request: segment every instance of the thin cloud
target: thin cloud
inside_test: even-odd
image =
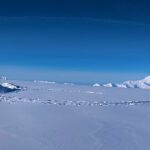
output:
[[[0,24],[4,24],[13,23],[17,21],[22,22],[29,22],[29,20],[34,22],[35,21],[46,21],[44,22],[56,20],[63,21],[86,21],[98,23],[105,23],[122,24],[134,25],[143,26],[150,26],[150,23],[146,22],[138,21],[122,20],[120,20],[105,18],[107,19],[102,18],[98,18],[84,17],[67,17],[63,16],[59,17],[55,17],[39,16],[14,16],[6,17],[0,16]]]

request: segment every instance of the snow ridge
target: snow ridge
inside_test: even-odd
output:
[[[110,88],[111,87],[126,88],[137,88],[146,89],[150,89],[150,76],[148,76],[144,78],[145,79],[139,80],[134,81],[132,80],[126,81],[120,84],[109,83],[107,84],[99,84],[97,83],[92,86],[96,86],[109,87]]]

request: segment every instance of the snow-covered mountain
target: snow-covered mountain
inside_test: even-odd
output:
[[[145,77],[144,79],[140,80],[133,81],[133,80],[126,81],[120,84],[109,83],[107,84],[99,84],[97,83],[92,86],[96,86],[109,87],[127,88],[137,88],[146,89],[150,89],[150,76]]]
[[[5,93],[14,91],[22,89],[21,88],[21,87],[13,84],[11,83],[3,82],[5,83],[0,84],[0,93]]]
[[[116,84],[110,83],[106,83],[108,84],[103,84],[104,87],[116,87]]]
[[[102,86],[102,84],[96,83],[92,85],[94,86],[92,87],[97,87]]]

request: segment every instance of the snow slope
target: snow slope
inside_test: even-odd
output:
[[[84,86],[68,84],[50,84],[46,82],[8,81],[6,83],[14,83],[11,85],[18,85],[22,88],[17,92],[12,92],[0,94],[0,148],[4,150],[59,150],[134,150],[149,150],[150,144],[149,140],[150,136],[150,91],[138,88],[109,88],[101,86]]]

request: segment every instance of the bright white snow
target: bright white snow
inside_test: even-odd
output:
[[[84,86],[68,84],[46,84],[42,82],[14,81],[7,81],[4,85],[3,80],[1,85],[7,87],[11,87],[18,85],[22,88],[17,92],[12,92],[0,94],[0,149],[7,150],[62,150],[137,150],[149,150],[150,144],[149,140],[150,138],[150,91],[138,88],[108,88],[101,86]],[[149,83],[148,78],[146,78],[140,82]]]

